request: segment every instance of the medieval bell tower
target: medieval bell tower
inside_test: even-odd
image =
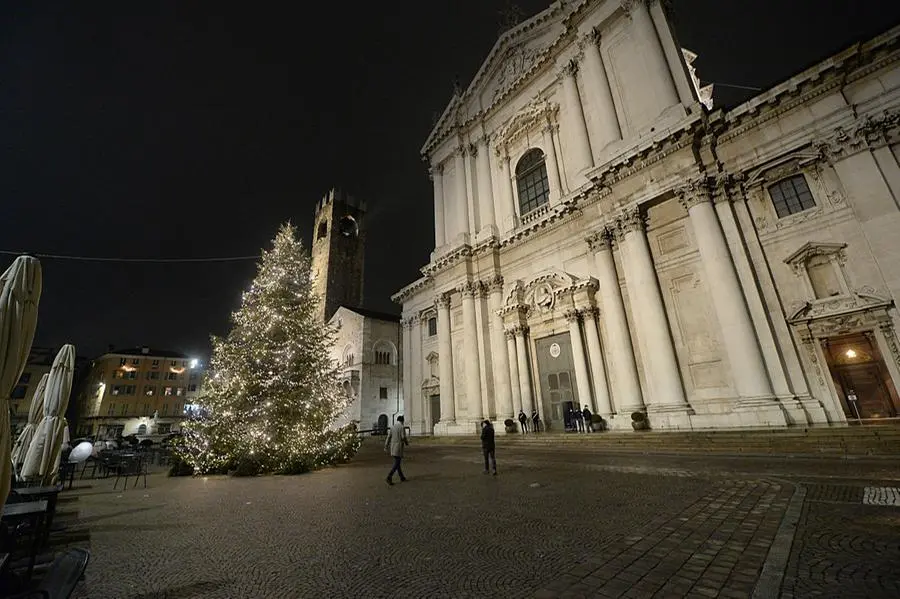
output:
[[[365,238],[364,224],[365,204],[338,190],[333,189],[316,205],[313,235],[311,246],[311,261],[313,281],[313,289],[320,299],[320,317],[325,323],[332,317],[339,306],[360,307],[363,300],[364,252]]]

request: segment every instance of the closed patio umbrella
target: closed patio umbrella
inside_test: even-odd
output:
[[[56,475],[54,468],[57,462],[58,455],[61,450],[66,426],[64,415],[68,404],[74,372],[75,350],[73,345],[65,344],[55,358],[50,372],[44,395],[43,417],[28,449],[22,469],[21,476],[27,479],[42,478],[45,485],[49,484]]]
[[[18,436],[12,451],[12,458],[14,466],[20,467],[24,460],[29,446],[39,423],[43,416],[43,410],[44,394],[49,374],[45,373],[40,380],[34,391],[29,411],[28,420],[25,426]]]
[[[20,256],[0,277],[0,399],[3,403],[0,413],[0,505],[4,504],[9,493],[13,469],[11,454],[11,432],[7,399],[22,373],[30,351],[37,323],[37,315],[42,283],[40,262],[36,259],[28,256]]]

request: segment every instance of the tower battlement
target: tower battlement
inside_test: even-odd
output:
[[[333,204],[340,204],[349,208],[354,208],[364,213],[366,209],[365,201],[359,200],[337,188],[332,188],[316,203],[315,215],[317,220],[321,212]]]

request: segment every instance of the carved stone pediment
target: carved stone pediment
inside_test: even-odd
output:
[[[842,262],[844,259],[844,251],[847,246],[845,243],[831,243],[807,242],[783,261],[796,269],[804,266],[809,259],[815,256],[827,256],[836,255]]]
[[[537,135],[543,128],[554,123],[557,117],[559,105],[544,100],[538,100],[530,102],[497,131],[494,137],[494,142],[497,147],[506,144],[511,144],[523,135],[533,131]]]
[[[885,310],[893,305],[893,301],[879,295],[870,287],[864,287],[854,291],[849,295],[808,302],[797,303],[791,306],[791,311],[788,321],[793,324],[822,319],[835,319],[835,326],[839,328],[841,324],[840,319],[846,319],[855,313]]]
[[[820,153],[814,149],[805,149],[785,156],[748,172],[743,183],[745,187],[750,188],[756,186],[765,186],[800,172],[809,165],[821,159]]]
[[[424,389],[439,388],[440,384],[439,378],[434,376],[430,376],[424,380],[421,385],[421,388]]]
[[[428,364],[433,364],[437,362],[439,358],[439,356],[436,352],[432,351],[425,358],[426,362],[430,363]]]

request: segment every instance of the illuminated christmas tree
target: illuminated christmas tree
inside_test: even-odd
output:
[[[312,292],[309,256],[298,239],[294,227],[288,224],[281,227],[270,250],[263,254],[256,278],[242,297],[242,305],[232,316],[232,329],[225,338],[212,337],[213,353],[209,374],[199,399],[199,415],[186,423],[181,457],[199,473],[233,470],[245,473],[297,473],[349,459],[358,448],[359,440],[354,427],[333,428],[334,421],[347,408],[348,400],[338,384],[338,372],[330,357],[331,332],[316,316],[319,298]]]

